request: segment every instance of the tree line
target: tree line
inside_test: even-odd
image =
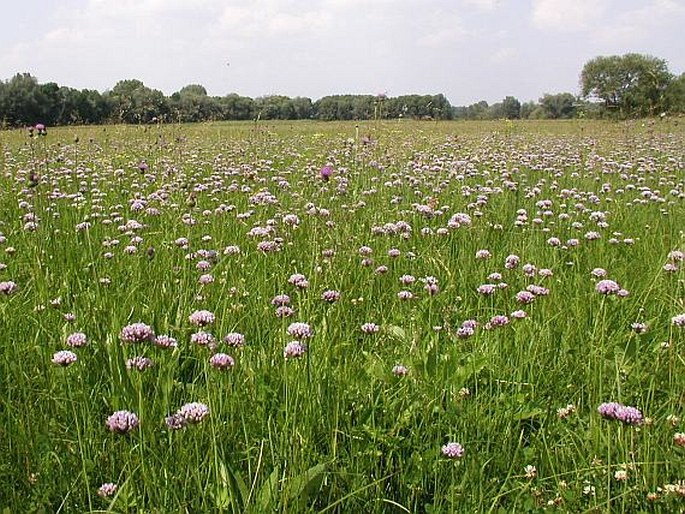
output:
[[[588,61],[581,72],[579,96],[568,92],[544,95],[537,101],[522,103],[513,96],[506,96],[502,101],[489,105],[485,100],[466,106],[452,106],[444,94],[389,97],[385,95],[330,95],[313,101],[309,98],[274,95],[252,98],[233,93],[225,96],[210,96],[202,85],[191,84],[168,96],[136,79],[119,81],[113,88],[102,93],[89,89],[78,90],[51,82],[42,83],[28,73],[20,73],[5,81],[0,81],[0,125],[4,127],[26,126],[41,123],[52,125],[119,123],[187,122],[226,120],[287,120],[310,119],[325,120],[416,119],[448,120],[453,119],[478,120],[505,119],[568,119],[581,116],[623,118],[685,112],[685,74],[674,76],[663,59],[641,54],[628,54],[621,56],[601,56]]]

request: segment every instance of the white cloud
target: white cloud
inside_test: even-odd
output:
[[[498,0],[462,0],[463,4],[467,6],[471,6],[484,11],[492,11],[496,6],[499,2]]]
[[[533,0],[532,21],[537,28],[568,32],[579,31],[591,28],[602,18],[608,6],[608,0]]]
[[[624,45],[632,45],[647,40],[657,31],[669,25],[685,27],[685,3],[672,0],[652,0],[642,7],[624,12],[607,21],[603,29],[594,34],[594,39],[603,44]],[[685,51],[685,45],[681,44],[681,51]]]
[[[515,48],[511,47],[502,47],[495,52],[490,58],[491,62],[498,64],[505,63],[510,61],[514,58],[518,56],[518,52]]]

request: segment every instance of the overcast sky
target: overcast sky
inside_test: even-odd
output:
[[[273,94],[318,98],[330,94],[425,94],[444,93],[453,105],[466,105],[482,99],[492,103],[510,94],[522,101],[538,99],[543,93],[578,92],[578,78],[584,62],[595,56],[633,52],[650,54],[668,60],[670,70],[678,75],[685,70],[685,0],[111,0],[2,0],[0,23],[0,79],[7,80],[18,72],[29,72],[41,82],[52,82],[81,89],[110,90],[118,80],[136,78],[168,95],[189,84],[203,84],[211,95],[224,95],[233,92],[252,97]]]

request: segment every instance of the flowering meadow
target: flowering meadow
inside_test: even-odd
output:
[[[0,513],[104,512],[345,513],[426,512],[677,512],[685,510],[685,292],[685,129],[675,121],[616,124],[578,120],[565,123],[509,122],[248,123],[60,128],[0,133]]]

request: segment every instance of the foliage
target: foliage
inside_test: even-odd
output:
[[[628,54],[621,56],[599,56],[586,63],[581,74],[581,99],[568,92],[543,95],[538,102],[522,102],[510,95],[491,105],[485,100],[466,106],[452,106],[444,95],[403,95],[396,97],[365,95],[329,95],[314,101],[306,97],[291,98],[283,95],[270,95],[254,99],[233,93],[222,97],[209,95],[201,84],[189,84],[167,98],[161,91],[149,88],[139,80],[122,80],[104,94],[91,90],[78,90],[53,83],[40,84],[28,73],[18,74],[6,82],[0,81],[0,127],[30,125],[40,122],[49,125],[94,124],[111,122],[136,124],[156,122],[190,122],[232,120],[299,120],[314,119],[326,121],[401,119],[427,120],[570,119],[577,116],[630,118],[685,112],[685,89],[683,75],[674,79],[663,59],[641,54]]]
[[[671,74],[668,70],[666,61],[652,56],[631,53],[620,56],[599,56],[586,63],[581,74],[581,92],[584,97],[600,99],[604,102],[605,108],[616,111],[620,117],[628,117],[654,115],[662,111],[665,107],[664,94],[672,78]]]

